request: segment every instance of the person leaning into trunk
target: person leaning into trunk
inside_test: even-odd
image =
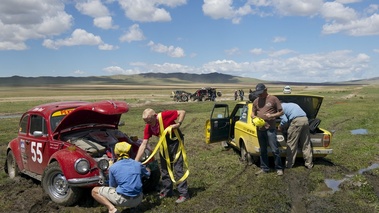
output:
[[[264,119],[265,125],[261,127],[257,127],[257,132],[258,140],[260,148],[260,154],[261,170],[255,173],[258,175],[263,173],[267,173],[270,171],[268,157],[268,147],[269,145],[274,156],[275,162],[275,167],[278,176],[283,175],[283,168],[281,160],[279,146],[277,141],[276,128],[276,117],[280,117],[283,113],[281,104],[279,100],[276,96],[270,95],[268,94],[267,89],[265,85],[259,82],[256,87],[254,94],[258,96],[253,102],[253,112],[251,116],[253,118],[258,117]]]
[[[117,161],[109,168],[109,187],[103,186],[93,188],[91,194],[94,199],[107,207],[109,213],[119,212],[115,206],[127,207],[132,208],[137,207],[141,203],[143,198],[142,187],[142,176],[150,176],[150,170],[143,165],[139,162],[129,158],[129,153],[131,145],[125,142],[120,142],[115,145],[114,152],[115,156],[117,157]]]
[[[313,157],[311,144],[310,139],[310,132],[308,119],[306,113],[302,110],[300,106],[294,103],[282,103],[283,110],[284,114],[280,117],[281,119],[280,125],[277,128],[283,132],[287,132],[287,155],[285,164],[286,168],[292,168],[295,162],[296,157],[299,146],[302,150],[303,155],[305,162],[305,167],[309,169],[313,168]]]
[[[158,152],[160,153],[160,164],[162,185],[159,197],[161,199],[173,196],[173,187],[174,183],[170,176],[169,169],[176,178],[181,178],[182,181],[177,181],[177,189],[180,195],[176,202],[177,203],[181,203],[189,199],[190,199],[186,177],[184,170],[185,160],[185,153],[183,141],[184,141],[184,137],[179,128],[184,120],[186,112],[183,110],[167,110],[158,114],[152,109],[148,108],[143,111],[142,117],[146,124],[144,131],[144,138],[140,146],[135,159],[140,161],[149,140],[153,135],[158,136],[160,140],[165,139],[167,144],[167,157],[165,153]],[[163,134],[168,127],[172,128],[173,134],[177,130],[178,134],[176,138],[171,138],[169,134]],[[177,156],[178,151],[180,151],[180,155]],[[170,164],[166,163],[169,159]]]

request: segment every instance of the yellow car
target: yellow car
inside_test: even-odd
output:
[[[231,147],[240,152],[242,160],[249,164],[258,162],[260,154],[260,148],[257,136],[257,129],[251,117],[253,105],[251,101],[237,103],[230,114],[228,104],[215,104],[210,116],[210,119],[206,121],[206,128],[205,133],[206,139],[206,143],[223,142],[227,147]],[[309,120],[319,121],[316,117],[317,115],[323,100],[323,96],[309,95],[300,95],[283,94],[279,95],[274,95],[284,102],[290,102],[298,104],[306,113]],[[311,140],[314,158],[324,157],[333,152],[330,146],[332,138],[332,133],[318,126],[319,122],[316,122],[316,126],[310,123],[311,131]],[[279,131],[277,133],[277,140],[280,145],[279,147],[282,157],[286,157],[286,140],[285,135]],[[297,157],[302,157],[302,151],[299,149]],[[280,122],[280,118],[277,118],[277,126]],[[268,152],[272,156],[271,150],[269,147]]]

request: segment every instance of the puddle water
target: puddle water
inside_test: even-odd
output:
[[[348,180],[354,176],[355,175],[346,175],[345,178],[344,178],[340,180],[329,179],[325,179],[324,181],[328,188],[332,189],[332,193],[333,193],[339,190],[339,187],[341,183],[347,180]],[[359,174],[363,174],[363,173],[374,169],[379,168],[379,164],[377,163],[375,163],[370,166],[366,168],[362,169],[358,171]]]
[[[356,130],[351,130],[351,134],[355,135],[359,135],[368,134],[368,133],[367,129],[354,129]]]

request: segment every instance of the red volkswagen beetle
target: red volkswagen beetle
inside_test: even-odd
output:
[[[9,143],[7,149],[7,157],[4,169],[10,178],[14,178],[22,173],[40,181],[44,190],[54,202],[67,206],[75,204],[81,197],[84,187],[90,187],[107,184],[108,168],[114,160],[113,148],[117,142],[126,141],[132,145],[130,156],[134,159],[140,144],[140,140],[126,135],[118,129],[122,113],[128,112],[129,107],[126,102],[118,101],[102,101],[93,103],[80,101],[71,101],[67,102],[57,102],[40,105],[29,110],[22,115],[19,124],[18,136]],[[152,171],[151,177],[144,180],[144,190],[155,189],[159,182],[160,174],[157,161],[153,159],[146,164]],[[147,149],[145,153],[146,159],[151,152]]]

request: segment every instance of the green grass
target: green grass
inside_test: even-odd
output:
[[[159,90],[99,89],[94,92],[90,87],[85,90],[76,90],[75,95],[87,100],[114,99],[127,101],[131,106],[129,111],[120,118],[126,123],[119,128],[129,135],[136,135],[142,139],[144,124],[141,117],[144,109],[148,107],[154,109],[158,112],[167,109],[184,109],[187,113],[181,128],[185,135],[185,145],[189,159],[190,175],[188,179],[192,199],[178,206],[174,204],[175,197],[161,201],[153,195],[147,195],[142,207],[147,212],[291,212],[295,197],[294,193],[301,193],[301,205],[305,205],[308,212],[375,212],[379,211],[378,191],[375,187],[379,182],[373,182],[364,175],[357,174],[358,170],[379,162],[379,122],[376,121],[379,98],[379,86],[361,86],[321,87],[313,89],[306,87],[293,87],[294,93],[304,93],[325,96],[324,101],[319,113],[322,128],[335,131],[331,145],[334,152],[323,160],[318,161],[312,171],[307,171],[301,167],[296,167],[285,173],[283,179],[272,173],[262,177],[253,175],[259,169],[254,166],[245,166],[239,160],[239,155],[231,150],[224,152],[220,144],[207,145],[204,141],[204,125],[215,102],[189,102],[181,103],[173,102],[169,97],[172,87]],[[44,95],[39,89],[32,89],[26,93],[43,99],[9,101],[4,99],[10,97],[7,89],[0,89],[0,101],[4,100],[0,105],[0,113],[14,114],[21,113],[35,105],[52,101],[69,99],[73,91],[61,88],[55,89],[50,88],[48,95]],[[4,163],[6,144],[17,134],[18,118],[0,119],[0,161]],[[346,181],[336,193],[325,193],[326,188],[324,182],[325,178],[341,179],[353,173],[353,177]],[[243,88],[247,95],[248,87],[241,85],[240,87],[223,85],[223,102],[234,106],[233,95],[234,89]],[[9,181],[3,170],[3,163],[0,163],[0,185]],[[368,135],[352,135],[351,130],[362,128],[368,130]],[[13,98],[26,96],[21,89],[13,93]],[[280,93],[282,87],[276,86],[268,89],[274,93]],[[378,168],[369,173],[377,180],[379,175]],[[192,85],[187,88],[182,85],[180,89],[191,91]],[[6,192],[0,190],[0,197],[5,196]],[[158,138],[152,138],[151,143],[154,145]],[[97,208],[88,211],[98,212]],[[331,161],[335,166],[326,162]]]

